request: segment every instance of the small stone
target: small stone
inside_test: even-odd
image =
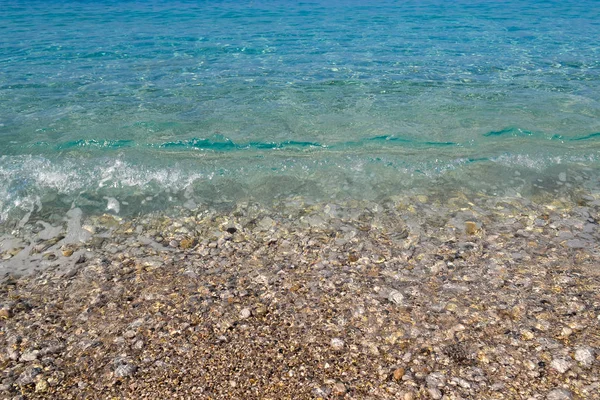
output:
[[[388,300],[393,303],[396,304],[402,304],[402,303],[404,299],[404,295],[400,292],[396,290],[392,290],[389,294],[388,296]]]
[[[466,221],[465,224],[465,232],[469,235],[473,235],[477,233],[478,229],[477,224],[474,222],[470,221]]]
[[[22,372],[17,381],[18,384],[23,385],[27,385],[33,383],[35,379],[35,377],[39,375],[42,371],[41,367],[36,366],[32,366],[27,368]]]
[[[69,257],[73,255],[74,251],[73,249],[68,248],[63,250],[62,251],[62,255],[65,257]]]
[[[429,388],[442,387],[444,386],[446,382],[446,378],[445,377],[442,373],[438,372],[433,372],[427,376],[426,381],[427,385]]]
[[[136,332],[132,330],[127,330],[123,335],[125,338],[130,339],[134,338],[136,336]]]
[[[438,400],[442,398],[442,392],[437,388],[428,388],[428,391],[431,398],[435,400]]]
[[[13,361],[19,360],[20,354],[17,350],[8,348],[10,349],[7,350],[7,354],[10,360],[11,359]]]
[[[7,307],[4,307],[0,309],[0,319],[7,319],[12,317],[12,311],[11,309]]]
[[[256,306],[256,307],[254,310],[255,315],[258,316],[262,316],[266,315],[267,311],[267,309],[264,305],[260,304]]]
[[[414,400],[414,394],[411,392],[406,392],[405,394],[404,392],[403,400]]]
[[[398,368],[393,371],[393,379],[397,381],[400,381],[404,375],[405,373],[405,369],[401,367]]]
[[[250,317],[251,315],[251,310],[249,308],[245,308],[240,311],[240,318],[242,319],[246,319]]]
[[[556,358],[554,359],[553,359],[550,365],[550,367],[562,374],[569,370],[571,366],[571,362],[567,361],[569,360]]]
[[[461,387],[465,389],[470,389],[471,387],[471,385],[467,380],[457,377],[452,380],[454,381]]]
[[[343,396],[345,393],[346,395],[346,388],[344,384],[339,382],[337,383],[335,383],[332,388],[332,393],[337,396]]]
[[[194,239],[192,238],[184,238],[186,239],[182,239],[179,244],[179,247],[183,249],[189,249],[193,247],[194,245]]]
[[[564,182],[566,182],[567,178],[567,174],[564,172],[562,172],[558,174],[559,181]]]
[[[43,393],[44,392],[48,389],[48,382],[44,379],[40,379],[36,384],[35,388],[35,392]]]
[[[559,389],[555,389],[548,393],[546,397],[546,400],[570,400],[574,399],[572,394],[569,390],[560,388]]]
[[[529,330],[524,330],[521,332],[521,336],[523,340],[527,340],[528,341],[534,339],[535,336],[533,332]]]
[[[116,377],[127,377],[131,376],[136,372],[137,368],[134,364],[125,363],[120,365],[115,369],[115,373],[114,373]]]
[[[595,359],[594,355],[594,351],[591,347],[585,346],[581,346],[576,349],[574,356],[575,360],[579,362],[581,366],[586,367],[591,367]]]
[[[563,327],[561,331],[561,336],[564,338],[568,338],[573,332],[573,330],[571,328],[567,327]]]
[[[20,360],[21,361],[26,362],[30,362],[35,360],[38,358],[39,352],[38,350],[34,350],[32,351],[26,352],[21,355]]]
[[[335,350],[338,351],[343,349],[344,347],[344,341],[339,338],[333,338],[330,343],[331,347]]]

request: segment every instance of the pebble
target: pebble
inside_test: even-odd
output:
[[[574,399],[572,394],[569,390],[560,388],[559,389],[555,389],[548,393],[546,397],[546,400],[570,400]]]
[[[405,392],[403,396],[403,400],[414,400],[414,398],[415,398],[413,393],[411,392]]]
[[[470,389],[471,387],[471,385],[467,380],[457,377],[452,380],[455,382],[461,387],[465,389]]]
[[[559,358],[554,358],[556,359],[553,359],[550,365],[550,367],[562,374],[566,372],[570,369],[572,364],[568,360]]]
[[[32,366],[27,368],[22,372],[17,381],[18,384],[23,385],[27,385],[33,383],[36,377],[37,376],[42,372],[41,368],[37,366]]]
[[[335,350],[338,351],[343,349],[344,347],[344,343],[342,339],[338,338],[332,338],[330,342],[331,347]]]
[[[7,319],[11,317],[12,316],[12,312],[10,308],[6,307],[4,307],[0,309],[0,319]]]
[[[388,300],[393,303],[396,304],[402,304],[402,303],[404,299],[404,295],[398,291],[397,290],[393,290],[389,293],[388,298]]]
[[[250,317],[251,315],[251,310],[248,308],[243,308],[240,312],[240,318],[242,319],[246,319]]]
[[[585,346],[581,346],[576,349],[574,356],[575,360],[579,362],[581,366],[586,367],[591,367],[595,359],[594,355],[594,351],[591,347]]]
[[[45,392],[48,388],[48,383],[45,379],[40,379],[37,383],[36,382],[35,391],[40,393]]]
[[[446,378],[445,377],[442,373],[438,372],[433,372],[426,377],[426,382],[428,387],[431,388],[442,387],[444,386],[446,382]]]
[[[346,392],[347,390],[344,384],[339,382],[333,385],[332,390],[333,394],[337,396],[342,396],[347,393]]]
[[[428,388],[428,392],[431,398],[435,400],[438,400],[442,398],[442,392],[437,388]]]
[[[564,182],[566,182],[567,178],[567,176],[565,172],[561,172],[560,174],[559,172],[558,178],[559,176],[559,181]]]
[[[127,363],[120,365],[115,369],[115,376],[118,377],[127,377],[131,376],[136,372],[137,368],[135,365]]]
[[[125,338],[130,339],[134,338],[136,336],[136,332],[132,330],[127,330],[123,335]]]
[[[69,257],[73,255],[74,251],[73,249],[66,249],[62,250],[62,253],[64,257]]]
[[[192,238],[184,238],[186,239],[182,239],[179,244],[180,248],[185,249],[189,249],[193,247],[194,243],[194,239]]]
[[[144,346],[144,341],[142,340],[138,340],[134,343],[133,347],[134,349],[141,350]]]
[[[20,360],[20,361],[29,362],[36,360],[38,358],[39,352],[38,350],[34,350],[32,351],[26,352],[21,355]]]
[[[477,233],[478,229],[477,224],[474,222],[470,221],[466,221],[465,224],[465,232],[469,235],[474,235]]]
[[[405,369],[401,367],[396,369],[395,369],[393,373],[393,379],[397,381],[401,380],[405,373]]]

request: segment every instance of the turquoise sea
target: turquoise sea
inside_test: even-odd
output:
[[[0,221],[4,223],[65,212],[75,206],[87,213],[108,212],[130,215],[179,207],[229,207],[241,201],[263,203],[298,197],[308,201],[376,200],[406,193],[453,190],[499,196],[566,196],[575,191],[598,192],[600,183],[600,2],[593,0],[569,1],[441,1],[330,0],[304,1],[40,1],[0,0]]]

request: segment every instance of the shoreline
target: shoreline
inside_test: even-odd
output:
[[[124,219],[108,215],[80,219],[79,223],[51,231],[51,226],[39,226],[29,233],[30,258],[45,269],[21,277],[3,276],[0,287],[3,299],[0,341],[2,373],[0,394],[7,398],[278,398],[469,399],[563,399],[600,397],[600,305],[599,200],[589,195],[579,204],[560,202],[541,204],[522,198],[469,197],[449,193],[446,199],[421,196],[391,199],[383,203],[365,202],[303,205],[292,202],[273,212],[248,203],[226,213],[204,210],[173,218],[165,216]],[[18,255],[2,247],[3,266]]]

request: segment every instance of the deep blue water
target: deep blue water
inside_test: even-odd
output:
[[[300,196],[310,200],[377,199],[392,195],[444,187],[482,193],[522,195],[581,188],[597,192],[600,142],[600,1],[369,1],[188,1],[0,1],[0,221],[31,211],[67,209],[73,205],[103,211],[109,197],[119,200],[121,214],[192,202],[200,206]]]

